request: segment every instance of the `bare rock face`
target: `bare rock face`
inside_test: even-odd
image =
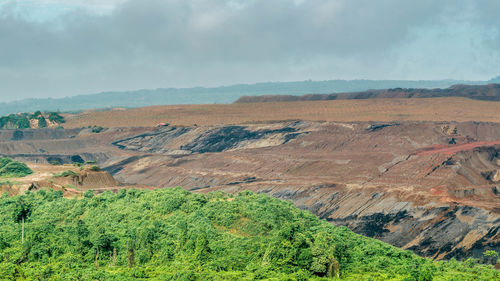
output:
[[[493,172],[492,179],[493,182],[500,182],[500,170],[497,170]]]
[[[270,147],[284,144],[306,132],[300,130],[301,122],[296,122],[287,126],[278,126],[278,128],[273,128],[273,126],[223,126],[201,127],[171,127],[155,132],[147,133],[114,142],[113,145],[117,146],[122,149],[140,151],[153,153],[174,154],[182,154],[216,152],[254,148]]]
[[[500,150],[500,125],[485,123],[325,123],[318,122],[301,123],[276,123],[271,130],[266,125],[185,128],[181,134],[174,128],[157,136],[142,135],[113,143],[122,149],[136,151],[146,148],[157,153],[134,161],[121,167],[115,174],[120,181],[162,186],[179,186],[200,192],[215,190],[234,192],[245,190],[264,192],[285,200],[291,200],[299,207],[308,210],[337,225],[345,225],[357,232],[436,259],[461,258],[481,255],[486,248],[500,250],[500,198],[496,181],[498,177],[497,161]],[[165,158],[169,151],[179,149],[190,152],[185,155]],[[263,141],[269,144],[269,139],[275,140],[271,145],[254,145]]]

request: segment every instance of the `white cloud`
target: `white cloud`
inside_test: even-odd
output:
[[[497,75],[500,51],[499,22],[496,12],[500,5],[498,1],[446,0],[441,1],[361,0],[163,0],[98,1],[88,0],[24,0],[21,9],[18,1],[3,2],[0,11],[0,93],[12,94],[16,97],[37,96],[61,96],[101,91],[178,86],[216,85],[262,81],[349,78],[407,78],[411,79],[448,78],[479,79]],[[40,14],[42,6],[46,8],[44,13]],[[32,16],[18,16],[24,13]]]

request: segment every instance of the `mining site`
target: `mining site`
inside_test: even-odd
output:
[[[0,281],[57,280],[178,281],[500,281],[500,16],[500,1],[292,0],[0,0]]]
[[[292,202],[295,206],[309,211],[335,225],[344,225],[356,232],[436,260],[456,258],[480,257],[485,250],[500,251],[500,123],[491,121],[500,119],[500,104],[490,101],[483,114],[469,116],[460,105],[461,98],[421,98],[414,101],[430,105],[436,101],[447,105],[435,114],[437,121],[423,120],[406,109],[414,99],[387,99],[388,103],[400,103],[402,107],[394,107],[391,112],[371,115],[372,121],[359,121],[356,114],[350,113],[335,121],[335,102],[349,103],[346,108],[359,106],[359,101],[332,101],[331,110],[321,111],[326,105],[301,100],[322,114],[317,118],[288,119],[288,109],[273,102],[225,105],[208,118],[188,125],[186,120],[197,120],[198,109],[192,113],[189,106],[170,106],[127,110],[89,111],[66,115],[65,128],[47,128],[0,131],[0,150],[2,156],[27,162],[36,173],[9,186],[3,185],[2,190],[14,195],[48,186],[62,191],[66,197],[80,196],[86,191],[102,192],[134,187],[150,189],[180,187],[200,194],[218,190],[231,193],[249,190]],[[254,109],[261,104],[278,107],[271,117],[257,113],[245,115],[246,120],[227,121],[225,115],[236,107],[247,106]],[[156,124],[158,117],[137,118],[143,125],[150,121],[151,126],[127,126],[128,121],[121,116],[150,112],[176,117],[161,119],[169,123]],[[99,171],[73,169],[75,174],[64,177],[51,176],[73,163],[94,163],[100,167]],[[406,114],[404,120],[389,117]],[[97,131],[93,129],[96,124],[106,126]]]

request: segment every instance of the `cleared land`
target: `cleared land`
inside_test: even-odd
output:
[[[430,99],[343,100],[245,104],[161,106],[128,110],[92,111],[67,116],[65,126],[75,129],[0,130],[0,152],[10,157],[29,162],[49,162],[72,163],[74,158],[95,162],[124,186],[170,187],[175,186],[198,192],[221,190],[234,193],[244,190],[266,193],[278,198],[292,201],[301,208],[306,209],[336,225],[345,225],[357,232],[436,259],[480,257],[485,250],[500,250],[500,203],[500,103],[457,98],[434,98]],[[61,186],[72,184],[81,191],[94,188],[98,180],[79,186],[58,177]],[[97,133],[87,126],[109,127]],[[160,128],[151,127],[162,121],[172,125]],[[291,119],[295,121],[271,122]]]
[[[433,98],[431,99],[384,99],[287,102],[256,103],[217,105],[195,105],[157,106],[126,110],[122,109],[117,109],[105,111],[88,111],[73,115],[66,115],[67,121],[64,125],[65,128],[85,127],[89,125],[96,125],[106,127],[153,126],[161,122],[168,122],[174,125],[194,125],[236,124],[294,119],[317,121],[319,120],[344,122],[363,121],[453,121],[464,122],[469,121],[500,122],[500,103],[496,102],[479,101],[462,98]]]

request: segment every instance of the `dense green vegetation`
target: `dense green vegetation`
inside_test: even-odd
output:
[[[30,124],[29,121],[28,116],[23,114],[19,115],[15,114],[11,114],[7,116],[0,117],[0,129],[19,129],[30,128]]]
[[[0,157],[0,177],[2,178],[13,177],[23,177],[33,173],[33,171],[24,163],[15,161],[9,158],[6,158]]]
[[[64,117],[56,112],[50,112],[44,113],[37,111],[32,114],[30,113],[25,113],[11,114],[7,116],[0,117],[0,129],[22,129],[31,128],[32,124],[29,121],[36,120],[35,124],[37,128],[44,128],[48,126],[49,122],[53,124],[61,124],[65,122]]]
[[[0,279],[7,280],[129,280],[133,279],[176,280],[326,280],[338,276],[344,280],[499,280],[499,273],[490,265],[478,265],[473,259],[466,262],[433,262],[376,240],[357,235],[344,227],[335,227],[307,212],[297,209],[290,203],[262,195],[245,192],[233,196],[221,193],[196,194],[178,188],[155,190],[122,190],[116,194],[107,192],[95,197],[90,190],[80,199],[64,199],[60,191],[45,190],[14,197],[4,196],[0,198]]]

